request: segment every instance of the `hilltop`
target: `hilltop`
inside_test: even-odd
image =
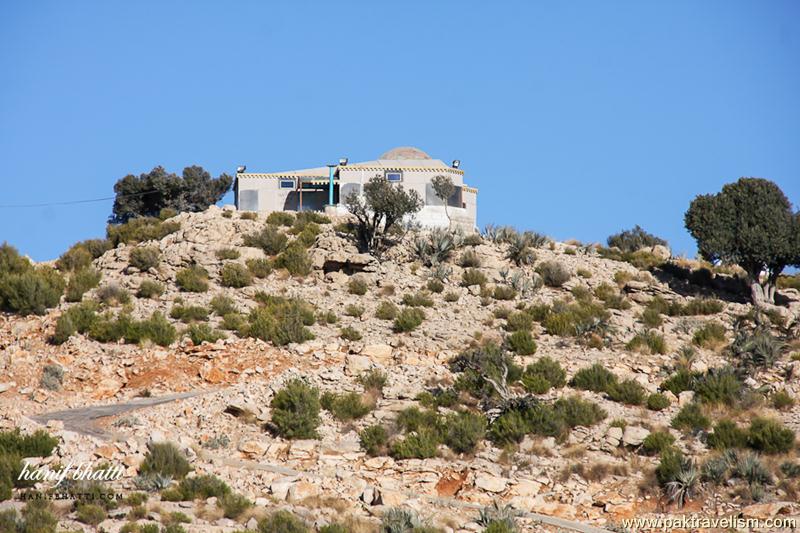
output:
[[[67,297],[40,316],[0,315],[0,429],[39,430],[33,417],[51,412],[183,392],[202,394],[98,420],[90,436],[54,420],[45,428],[59,443],[45,463],[100,459],[127,467],[115,488],[147,492],[147,502],[128,502],[103,514],[101,527],[116,532],[131,519],[165,522],[173,510],[187,514],[193,531],[231,531],[260,528],[259,518],[284,508],[313,527],[346,521],[351,531],[372,531],[390,508],[407,508],[443,531],[484,531],[477,509],[497,503],[497,514],[520,512],[516,526],[523,532],[554,527],[536,521],[534,513],[602,527],[616,527],[623,519],[665,512],[753,516],[796,515],[800,472],[795,441],[800,425],[796,401],[800,392],[799,291],[780,288],[781,304],[755,315],[736,271],[671,256],[663,243],[627,250],[550,239],[505,228],[490,228],[483,235],[413,230],[395,235],[398,243],[379,258],[358,251],[347,221],[279,213],[268,217],[215,207],[116,229],[110,241],[87,259],[79,246],[54,264],[68,279]],[[153,443],[172,443],[188,458],[193,475],[215,475],[254,505],[230,513],[220,497],[181,497],[174,483],[141,475]],[[85,517],[62,505],[59,522],[69,529],[87,528]],[[302,406],[320,401],[319,425]]]

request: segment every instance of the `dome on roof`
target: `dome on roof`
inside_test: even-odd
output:
[[[429,160],[432,158],[423,151],[417,148],[408,146],[396,147],[386,152],[378,158],[381,160]]]

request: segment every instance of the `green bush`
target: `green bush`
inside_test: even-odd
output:
[[[389,301],[383,300],[378,306],[375,313],[376,318],[384,320],[394,320],[398,314],[398,310],[397,306],[393,303]]]
[[[134,344],[149,340],[161,346],[168,346],[177,339],[177,332],[174,327],[161,313],[156,311],[147,319],[139,321],[131,319],[128,315],[120,315],[116,320],[109,317],[101,317],[94,321],[88,332],[90,337],[101,342],[110,342],[124,338],[127,343]]]
[[[423,428],[416,432],[408,434],[403,438],[393,443],[390,450],[390,455],[394,458],[398,460],[408,459],[412,458],[421,459],[436,457],[438,454],[439,435],[434,431],[427,428]]]
[[[519,355],[531,355],[535,353],[537,349],[537,345],[529,331],[520,330],[514,332],[506,338],[506,341],[510,350]]]
[[[223,511],[224,517],[230,519],[237,519],[254,504],[249,499],[242,495],[237,493],[230,493],[225,495],[224,495],[217,500],[217,504]]]
[[[649,331],[639,333],[632,338],[626,345],[626,349],[634,351],[646,348],[647,353],[654,354],[665,354],[667,350],[666,343],[662,335],[653,330],[647,330]]]
[[[560,397],[553,405],[553,412],[566,423],[567,426],[571,428],[578,426],[592,426],[605,419],[607,414],[600,406],[593,402],[582,399],[576,395],[565,397]]]
[[[276,393],[271,402],[272,414],[272,423],[280,436],[290,439],[303,439],[318,438],[316,429],[320,422],[319,414],[320,406],[319,391],[297,378],[288,382],[285,387]]]
[[[646,401],[647,408],[653,411],[660,411],[669,407],[670,403],[669,399],[664,395],[660,393],[651,393],[647,398],[647,403]]]
[[[115,283],[110,283],[98,289],[95,293],[96,299],[101,303],[107,306],[111,306],[124,305],[129,303],[131,299],[131,295],[126,289]]]
[[[443,292],[445,286],[443,282],[435,278],[430,280],[426,283],[426,287],[429,292],[438,294]]]
[[[143,280],[140,284],[137,293],[137,297],[151,299],[160,296],[164,293],[164,285],[159,282],[151,280]]]
[[[74,271],[90,267],[93,259],[92,253],[79,243],[78,243],[62,254],[56,262],[56,268],[63,272]]]
[[[513,288],[507,285],[495,285],[493,292],[493,298],[497,300],[505,301],[512,300],[517,297],[517,291]]]
[[[572,276],[571,272],[562,264],[556,261],[545,261],[538,266],[536,270],[542,277],[545,284],[550,287],[560,287],[569,280]]]
[[[235,260],[239,258],[241,254],[238,249],[232,248],[222,248],[215,251],[215,256],[220,260]]]
[[[218,294],[213,297],[209,303],[210,308],[217,316],[224,316],[228,314],[237,312],[237,308],[234,299],[224,294]]]
[[[474,397],[483,400],[498,397],[495,389],[484,377],[488,376],[498,379],[507,371],[506,380],[508,384],[513,384],[521,378],[522,370],[508,353],[504,352],[501,347],[493,343],[486,343],[482,345],[469,348],[451,360],[449,364],[450,370],[455,373],[460,373],[454,385],[455,390],[467,392]]]
[[[776,420],[761,417],[757,417],[752,420],[748,430],[747,441],[749,446],[754,449],[767,454],[785,453],[790,451],[794,447],[795,441],[795,433],[791,429],[787,428],[780,422]]]
[[[101,522],[106,519],[107,515],[105,509],[98,505],[84,503],[77,506],[76,516],[78,521],[89,525],[96,526]]]
[[[602,330],[604,324],[610,316],[607,310],[602,306],[591,302],[579,301],[572,303],[567,303],[561,301],[553,303],[552,308],[537,306],[528,310],[532,317],[541,319],[543,325],[548,334],[563,336],[580,336],[593,331]]]
[[[179,230],[181,225],[177,222],[166,222],[154,217],[140,217],[133,218],[122,224],[108,224],[106,232],[108,240],[114,248],[122,243],[129,244],[135,244],[141,242],[153,240],[160,240],[166,236]]]
[[[208,474],[183,478],[176,488],[180,496],[180,501],[189,501],[199,499],[204,500],[213,497],[219,498],[230,493],[231,489],[224,481],[213,475]]]
[[[388,379],[385,373],[376,369],[372,369],[361,374],[357,379],[358,383],[362,385],[366,391],[374,391],[380,393],[387,384]]]
[[[780,410],[784,410],[790,408],[794,406],[795,402],[794,398],[784,389],[776,391],[770,396],[770,402],[775,409]]]
[[[199,266],[193,266],[191,267],[182,269],[176,273],[176,283],[181,290],[188,292],[200,293],[208,291],[208,272],[203,268]]]
[[[734,405],[740,400],[744,385],[732,368],[727,367],[716,369],[712,369],[694,380],[693,389],[698,399],[703,402],[707,403],[725,405]]]
[[[159,248],[156,246],[139,246],[132,249],[129,256],[129,265],[143,272],[158,266],[161,254]]]
[[[506,319],[505,329],[508,331],[513,332],[525,330],[528,331],[532,329],[533,323],[533,319],[530,314],[523,311],[516,311],[509,314]]]
[[[614,234],[608,237],[607,242],[608,246],[618,248],[622,251],[632,253],[644,248],[650,248],[656,245],[667,246],[667,242],[664,240],[643,230],[640,226],[636,225],[633,229],[621,231],[620,233]]]
[[[460,413],[450,415],[445,419],[444,439],[444,443],[456,453],[473,453],[477,446],[484,437],[486,433],[487,422],[483,415],[465,411]]]
[[[481,271],[474,268],[469,268],[464,270],[462,274],[462,280],[461,285],[467,287],[477,285],[481,286],[485,285],[488,281],[486,277]]]
[[[20,273],[4,273],[0,270],[0,308],[24,316],[32,314],[41,315],[48,309],[57,306],[65,289],[65,283],[61,275],[52,268],[43,266],[35,268],[31,268]]]
[[[352,304],[345,305],[344,314],[347,316],[356,317],[354,318],[359,318],[363,315],[364,311],[364,307],[356,304]]]
[[[545,394],[551,389],[551,385],[545,377],[539,374],[532,375],[523,375],[522,382],[527,391],[533,394]]]
[[[38,430],[30,434],[22,434],[19,428],[0,432],[0,455],[15,455],[21,457],[49,457],[59,442],[57,438],[53,437],[43,430]]]
[[[694,389],[695,380],[702,375],[700,374],[691,372],[685,368],[681,368],[674,374],[664,381],[662,383],[660,388],[671,392],[676,396],[685,391],[690,391]]]
[[[66,288],[65,299],[68,302],[77,302],[81,301],[84,294],[89,290],[98,286],[101,278],[101,273],[93,268],[84,268],[73,273],[70,278]]]
[[[682,316],[707,315],[712,315],[721,312],[724,308],[724,304],[720,301],[715,299],[701,298],[693,298],[682,306],[676,308],[676,311]]]
[[[418,292],[414,294],[405,294],[402,299],[402,304],[407,306],[414,307],[433,307],[434,303],[433,299],[428,295],[422,292]]]
[[[606,392],[617,383],[617,377],[598,362],[589,367],[581,369],[575,374],[569,384],[577,389],[588,390],[596,392]]]
[[[192,324],[187,331],[187,335],[191,340],[194,345],[198,346],[204,342],[213,343],[221,339],[225,338],[225,334],[213,328],[208,324],[203,323],[201,324]]]
[[[730,448],[742,448],[747,446],[747,439],[748,435],[746,431],[738,427],[736,423],[731,420],[723,419],[715,424],[713,433],[709,434],[707,438],[707,443],[709,447],[716,449],[722,450]]]
[[[524,384],[526,377],[539,376],[545,378],[549,385],[555,388],[562,388],[566,383],[566,372],[558,362],[547,356],[540,358],[535,362],[526,367],[522,377]]]
[[[366,282],[363,278],[359,277],[354,277],[349,280],[348,286],[348,292],[351,294],[358,295],[360,296],[366,294],[368,287]]]
[[[362,339],[362,335],[359,331],[352,327],[348,326],[340,329],[340,338],[350,341],[358,341]]]
[[[275,258],[275,266],[278,268],[285,268],[292,276],[305,276],[311,273],[311,261],[305,248],[297,242],[293,242],[282,252]]]
[[[394,321],[393,326],[394,331],[398,333],[411,331],[415,329],[420,325],[421,325],[425,318],[424,312],[418,308],[405,308],[401,311],[400,311]]]
[[[295,223],[295,216],[291,213],[286,212],[282,211],[272,211],[267,217],[266,222],[273,225],[277,226],[281,226],[290,227]]]
[[[686,405],[673,417],[671,424],[674,428],[685,431],[692,432],[709,429],[710,425],[710,421],[707,416],[703,413],[702,406],[698,403],[694,402]]]
[[[660,454],[673,446],[675,439],[668,431],[655,431],[646,436],[642,443],[642,449],[645,453],[654,455],[655,454]]]
[[[725,342],[726,331],[724,326],[716,322],[707,322],[694,333],[692,341],[695,345],[705,348],[712,348]]]
[[[73,306],[64,311],[58,318],[54,335],[51,341],[55,344],[61,344],[66,341],[69,337],[77,333],[87,333],[97,319],[96,311],[98,305],[93,301],[86,301]]]
[[[243,240],[244,245],[250,247],[259,248],[263,250],[266,255],[273,256],[282,252],[286,249],[288,241],[288,237],[275,226],[271,224],[267,224],[261,231],[253,234],[248,234],[244,235]]]
[[[315,319],[313,307],[301,300],[295,299],[285,299],[278,297],[272,297],[266,304],[251,311],[248,317],[248,325],[243,333],[248,336],[271,342],[276,345],[281,346],[291,343],[301,343],[315,338],[309,329],[305,327],[313,324]]]
[[[462,254],[459,260],[459,265],[465,268],[478,268],[481,266],[481,262],[480,258],[477,253],[473,250],[465,250]]]
[[[267,259],[259,258],[250,258],[245,261],[246,266],[252,275],[257,278],[264,278],[268,277],[272,270],[272,265]]]
[[[647,327],[651,328],[655,328],[659,327],[663,324],[663,320],[660,313],[656,310],[652,308],[648,307],[642,312],[641,319],[642,323]]]
[[[222,286],[234,288],[240,288],[251,285],[254,278],[247,268],[239,263],[230,262],[223,265],[220,273]]]
[[[498,446],[503,446],[521,442],[525,436],[531,431],[530,425],[522,413],[515,410],[504,413],[493,421],[489,429],[488,438]]]
[[[375,456],[383,454],[386,450],[386,446],[388,442],[388,435],[385,428],[379,425],[374,425],[364,428],[359,434],[360,442],[362,447],[367,454],[371,456]]]
[[[460,298],[459,294],[453,291],[449,291],[444,295],[444,299],[445,301],[450,303],[457,302]]]
[[[259,215],[255,212],[241,212],[239,216],[240,219],[245,220],[257,220]],[[225,217],[228,218],[232,218],[232,214],[231,217]],[[225,213],[223,213],[223,216],[225,216]]]
[[[656,469],[656,477],[662,487],[665,487],[669,483],[676,480],[679,474],[686,465],[686,461],[681,452],[677,448],[669,447],[661,451],[659,464]]]
[[[364,401],[361,395],[355,392],[339,394],[337,393],[327,392],[322,395],[320,402],[321,406],[332,414],[337,420],[344,421],[349,421],[361,418],[370,412],[373,407],[370,403]]]
[[[615,383],[609,386],[606,392],[610,398],[614,401],[631,405],[641,405],[645,402],[646,393],[645,389],[637,381],[630,379]]]
[[[150,443],[144,459],[139,468],[140,475],[159,475],[176,479],[182,479],[191,471],[191,467],[185,456],[175,444],[168,442],[162,442],[158,443]]]
[[[284,510],[280,510],[272,513],[265,518],[259,520],[257,528],[258,533],[311,533],[310,528],[300,519],[288,511]]]
[[[179,305],[174,305],[170,311],[170,317],[174,319],[180,320],[185,323],[190,323],[194,321],[207,321],[209,313],[209,310],[201,306],[186,306],[178,304]]]

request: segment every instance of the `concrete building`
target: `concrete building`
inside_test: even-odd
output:
[[[344,199],[353,192],[361,193],[363,185],[376,176],[384,176],[391,182],[401,184],[406,190],[417,190],[425,204],[414,220],[425,227],[460,227],[471,232],[476,226],[477,190],[464,184],[464,174],[456,160],[451,166],[438,159],[433,159],[421,150],[411,147],[398,147],[385,153],[375,160],[357,163],[349,163],[342,159],[339,164],[308,169],[269,173],[238,172],[234,188],[236,205],[239,210],[265,212],[310,210],[327,212],[331,214],[347,214]],[[430,180],[439,175],[449,176],[456,187],[454,194],[447,200],[447,206],[435,195]]]

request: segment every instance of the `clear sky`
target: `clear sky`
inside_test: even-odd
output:
[[[800,196],[800,1],[454,1],[352,2],[4,1],[0,2],[0,170],[0,236],[37,260],[54,258],[75,241],[102,235],[112,202],[14,209],[10,205],[108,197],[117,178],[161,165],[178,173],[186,165],[200,164],[216,175],[245,163],[253,171],[273,171],[318,166],[346,156],[352,161],[370,160],[396,145],[414,145],[445,161],[460,158],[469,184],[478,188],[479,223],[509,224],[563,238],[602,242],[611,233],[637,224],[669,240],[675,251],[694,255],[694,244],[683,227],[683,214],[695,194],[712,192],[743,175],[773,179],[796,205]]]

